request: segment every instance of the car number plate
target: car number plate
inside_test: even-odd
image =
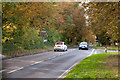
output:
[[[58,46],[56,47],[60,47],[62,46]]]

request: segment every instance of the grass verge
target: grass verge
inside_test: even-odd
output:
[[[109,47],[106,49],[111,50],[118,50],[118,47]],[[94,47],[94,49],[105,49],[105,47]]]
[[[65,79],[73,78],[71,79],[78,78],[87,78],[89,80],[89,79],[98,78],[118,78],[118,56],[120,57],[117,52],[112,52],[114,53],[109,53],[107,54],[103,53],[90,56],[86,58],[73,68],[64,79],[67,80]]]
[[[30,50],[24,50],[12,51],[6,52],[2,54],[6,56],[4,59],[12,58],[22,56],[35,54],[43,52],[52,51],[53,49],[53,47],[51,46],[42,48]]]

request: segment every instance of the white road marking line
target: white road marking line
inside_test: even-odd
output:
[[[9,74],[19,70],[23,69],[23,67],[16,69],[9,72],[6,72]]]
[[[69,68],[56,79],[56,80],[60,78],[64,78],[65,76],[64,75],[70,71],[74,66],[78,64],[79,63],[76,63]]]
[[[0,73],[4,72],[6,70],[1,70]]]
[[[11,71],[7,72],[9,74],[14,72],[23,69],[24,67],[19,68]],[[27,66],[31,66],[42,62],[46,60],[36,62]],[[48,59],[51,59],[57,57],[57,56],[55,56],[51,58],[48,58]],[[25,66],[26,67],[26,66]]]
[[[95,50],[94,48],[92,51],[88,56],[91,56]]]
[[[97,54],[96,50],[95,53],[96,54]]]
[[[31,64],[28,66],[33,65],[43,62],[44,61],[39,61],[37,62],[36,62],[32,64]]]
[[[25,66],[25,67],[21,67],[17,69],[7,72],[9,74],[22,69],[26,67],[28,66]],[[31,66],[42,62],[44,61],[40,61],[36,62],[32,64],[28,65],[29,66]]]
[[[58,80],[60,78],[64,78],[66,73],[68,73],[72,68],[78,64],[79,63],[76,63],[73,65],[63,73],[55,80]],[[93,49],[91,53],[92,54],[87,55],[89,56],[92,55],[95,49]]]
[[[22,69],[25,67],[22,67],[8,72],[7,73],[9,74]],[[45,61],[44,59],[43,61],[39,61],[29,65],[28,66],[34,65],[42,62]],[[58,55],[59,56],[63,55],[65,53],[67,53],[76,49],[70,49],[70,51],[62,53],[62,54]],[[55,57],[49,58],[47,59],[52,59],[58,56],[53,56]],[[11,60],[13,59],[8,59]]]
[[[53,56],[55,57],[48,58],[47,61],[48,59],[52,59],[58,56]]]

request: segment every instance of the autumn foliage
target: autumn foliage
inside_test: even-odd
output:
[[[5,52],[15,50],[22,50],[26,49],[30,50],[31,49],[44,48],[44,46],[49,46],[54,45],[55,42],[59,41],[63,41],[70,45],[77,45],[82,41],[86,41],[89,43],[94,43],[95,41],[95,35],[99,39],[100,43],[105,44],[103,43],[109,44],[114,42],[117,41],[118,35],[118,17],[119,17],[117,12],[118,10],[118,3],[93,3],[83,4],[83,7],[78,5],[82,3],[64,2],[65,3],[59,2],[60,3],[54,2],[3,2],[2,5],[2,36],[3,52]],[[46,31],[48,36],[46,37],[42,37],[41,35],[41,31]],[[43,39],[47,39],[48,41],[47,43],[43,43]],[[86,15],[90,16],[88,17],[90,18],[86,19]],[[85,9],[86,7],[90,7],[86,10]]]

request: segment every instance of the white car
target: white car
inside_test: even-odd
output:
[[[88,43],[86,42],[81,42],[79,45],[79,50],[82,49],[87,49],[88,51]]]
[[[67,47],[65,43],[66,42],[56,42],[55,46],[54,47],[54,51],[62,50],[63,51],[67,51]]]

